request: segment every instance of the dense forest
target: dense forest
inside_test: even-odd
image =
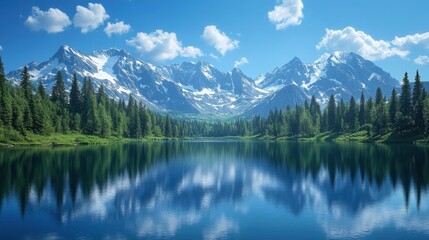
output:
[[[60,70],[56,75],[56,79],[51,94],[47,93],[45,88],[41,82],[36,86],[32,85],[27,67],[23,68],[20,85],[15,87],[7,80],[2,62],[0,57],[0,138],[7,139],[18,139],[29,134],[45,135],[79,133],[107,138],[111,136],[139,139],[153,137],[181,138],[188,137],[221,137],[228,136],[283,137],[311,137],[326,132],[338,134],[365,131],[368,136],[375,136],[390,133],[406,134],[417,133],[423,138],[429,134],[429,99],[421,82],[419,72],[416,73],[413,87],[406,72],[403,79],[400,94],[393,89],[388,99],[378,87],[374,100],[371,96],[367,101],[363,93],[358,102],[353,96],[347,103],[342,99],[336,103],[334,95],[331,96],[328,105],[323,111],[313,95],[309,104],[306,100],[303,105],[287,106],[283,109],[276,109],[269,112],[268,117],[255,116],[251,118],[239,118],[227,121],[179,120],[168,115],[156,113],[146,108],[141,102],[137,102],[131,95],[127,101],[109,98],[102,85],[96,90],[90,78],[84,78],[80,88],[78,77],[74,74],[70,90],[66,90],[64,79]]]

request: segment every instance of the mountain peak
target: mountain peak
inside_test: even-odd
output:
[[[290,62],[291,63],[301,63],[302,65],[302,61],[296,56],[293,58],[292,59]]]
[[[234,67],[231,72],[233,73],[237,73],[242,74],[242,70],[240,68],[236,67]]]
[[[81,55],[80,53],[69,46],[67,45],[62,45],[57,51],[51,59],[55,59],[55,58],[59,60],[60,61],[64,61],[70,58],[70,56],[75,55]]]

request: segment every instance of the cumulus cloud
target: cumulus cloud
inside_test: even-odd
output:
[[[105,33],[110,37],[114,34],[121,35],[129,32],[131,28],[132,27],[128,24],[126,24],[122,21],[114,23],[112,23],[108,22],[106,27],[104,30]]]
[[[246,57],[242,57],[240,60],[236,61],[235,60],[234,67],[237,68],[240,66],[248,63],[248,61]]]
[[[223,32],[218,29],[215,25],[210,25],[205,27],[202,37],[208,44],[213,46],[221,55],[225,55],[225,53],[234,49],[238,47],[239,43],[239,41],[238,40],[234,40],[229,37]]]
[[[89,3],[87,8],[84,7],[79,5],[76,7],[76,13],[73,19],[73,22],[75,26],[81,28],[81,33],[86,33],[96,29],[98,26],[102,25],[105,20],[109,18],[109,15],[107,14],[105,9],[101,4],[97,3]]]
[[[181,56],[186,57],[194,58],[199,57],[203,55],[201,50],[198,48],[191,46],[189,46],[182,49]]]
[[[355,30],[353,27],[346,27],[345,29],[339,30],[326,29],[326,33],[322,40],[317,44],[316,49],[325,49],[329,51],[339,51],[354,52],[362,56],[367,59],[372,60],[381,60],[390,57],[395,56],[406,57],[410,52],[401,49],[394,46],[389,42],[382,40],[375,40],[369,35],[364,32]]]
[[[162,30],[157,30],[151,33],[139,32],[135,37],[131,39],[126,41],[128,45],[135,47],[138,52],[144,56],[142,57],[152,60],[159,61],[170,60],[175,58],[179,56],[186,57],[192,57],[194,58],[202,55],[202,51],[199,49],[191,46],[183,47],[181,42],[177,38],[176,34],[173,32],[169,33]]]
[[[34,31],[44,30],[50,33],[54,33],[63,32],[71,23],[70,19],[65,13],[60,10],[56,8],[49,8],[48,11],[43,11],[38,7],[36,6],[32,8],[32,14],[26,19],[25,24],[29,27]]]
[[[427,48],[429,48],[429,32],[427,32],[425,33],[419,34],[419,33],[402,37],[395,37],[395,38],[392,42],[395,46],[402,47],[408,47],[414,45],[421,45]]]
[[[429,63],[429,56],[427,56],[421,55],[417,57],[414,61],[415,63],[420,65],[424,65]]]
[[[282,3],[274,7],[273,11],[268,12],[268,17],[271,22],[276,25],[276,29],[279,30],[284,29],[290,26],[300,25],[304,16],[303,11],[304,6],[302,0],[283,0]]]

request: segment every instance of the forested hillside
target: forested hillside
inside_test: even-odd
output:
[[[342,99],[338,102],[331,96],[327,107],[322,110],[314,95],[309,104],[306,100],[303,105],[287,106],[283,109],[272,109],[267,118],[256,116],[226,121],[179,120],[170,116],[152,112],[130,95],[127,103],[122,100],[117,101],[107,95],[102,85],[96,91],[90,78],[85,77],[81,86],[75,73],[70,90],[66,90],[61,71],[56,74],[56,81],[51,93],[47,93],[43,85],[33,86],[30,81],[30,75],[26,66],[22,69],[20,86],[14,86],[7,80],[0,58],[0,141],[5,142],[22,139],[31,134],[46,136],[58,133],[63,134],[79,133],[107,138],[111,137],[140,139],[154,137],[178,138],[191,137],[214,137],[237,136],[270,137],[274,138],[287,137],[312,137],[323,133],[338,134],[364,132],[367,137],[379,136],[391,133],[398,135],[416,135],[424,139],[429,133],[429,100],[417,71],[414,85],[411,87],[407,72],[404,76],[400,93],[393,89],[388,98],[378,87],[375,99],[365,99],[363,92],[359,101],[352,97],[347,102]]]

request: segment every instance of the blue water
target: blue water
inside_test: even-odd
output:
[[[46,148],[0,149],[0,239],[285,239],[429,239],[429,203],[427,193],[429,182],[429,148],[425,146],[398,145],[273,142],[251,141],[195,141],[179,142],[156,142],[61,148]]]

